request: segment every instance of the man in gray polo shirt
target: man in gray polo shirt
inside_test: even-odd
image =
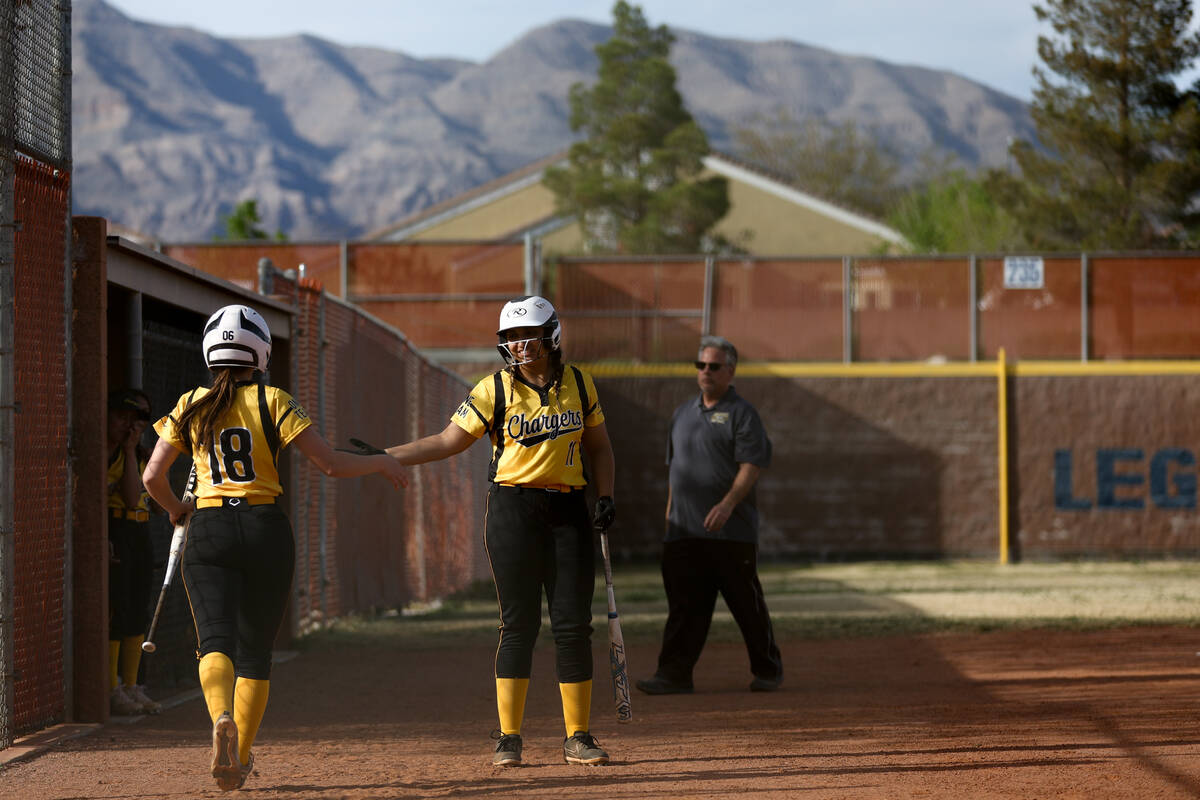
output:
[[[737,349],[723,337],[703,336],[697,361],[699,396],[686,401],[674,412],[668,444],[669,485],[662,573],[668,601],[668,615],[655,676],[635,682],[638,688],[649,695],[693,692],[693,669],[702,652],[719,591],[742,633],[754,678],[751,691],[771,691],[782,685],[782,663],[757,571],[758,514],[753,490],[761,470],[770,464],[771,444],[755,408],[731,386],[737,363]]]

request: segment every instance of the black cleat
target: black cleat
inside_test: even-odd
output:
[[[523,742],[520,734],[503,734],[498,730],[493,732],[492,738],[497,739],[493,761],[493,766],[509,767],[522,765],[522,756]]]

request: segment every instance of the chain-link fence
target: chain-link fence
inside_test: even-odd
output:
[[[412,469],[412,485],[399,495],[382,479],[332,480],[304,459],[295,459],[291,487],[294,496],[297,567],[293,591],[293,619],[301,632],[347,612],[398,607],[443,597],[487,574],[481,543],[484,494],[488,453],[481,445],[454,459]],[[463,379],[433,364],[394,330],[305,281],[297,291],[298,314],[292,352],[294,394],[328,441],[344,448],[352,436],[382,447],[440,431],[470,387]]]
[[[65,711],[65,615],[62,588],[69,561],[68,538],[70,470],[68,460],[70,415],[64,387],[69,388],[69,295],[68,236],[70,153],[70,3],[53,0],[0,0],[0,748],[10,745],[17,731],[63,718]]]
[[[1013,259],[1001,256],[867,257],[820,259],[665,257],[585,259],[564,257],[552,265],[547,295],[560,311],[573,358],[661,363],[691,361],[701,333],[719,334],[737,343],[743,361],[796,362],[976,361],[994,359],[1002,347],[1011,359],[1111,360],[1116,359],[1200,358],[1200,331],[1192,322],[1200,312],[1200,253],[1113,253],[1020,257],[1033,280],[1013,278]]]
[[[523,243],[481,240],[477,241],[391,243],[369,242],[162,244],[162,252],[175,259],[248,288],[256,285],[260,259],[266,259],[280,269],[297,270],[304,264],[304,277],[319,282],[329,293],[353,303],[388,324],[403,330],[413,344],[423,348],[472,348],[490,344],[494,336],[494,310],[502,301],[524,293],[529,256]]]

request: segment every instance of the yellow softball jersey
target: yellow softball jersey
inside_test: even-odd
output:
[[[222,420],[213,443],[186,442],[175,424],[188,406],[208,393],[208,388],[199,388],[180,397],[173,410],[153,425],[155,432],[182,451],[192,453],[196,468],[197,483],[194,494],[198,499],[227,497],[278,496],[282,491],[278,471],[278,457],[281,450],[312,424],[306,412],[289,394],[277,388],[254,382],[238,383],[235,402]]]
[[[126,509],[126,504],[120,490],[120,483],[126,467],[126,458],[122,448],[118,448],[109,463],[107,473],[108,507],[112,509]],[[143,488],[135,505],[131,510],[149,511],[149,495]],[[146,460],[140,458],[137,466],[140,484],[140,476],[146,465]]]
[[[501,371],[480,381],[452,416],[452,421],[476,439],[488,433],[493,444],[491,479],[499,484],[559,488],[586,486],[580,449],[583,430],[605,422],[592,378],[577,367],[567,366],[558,390],[536,387],[507,371]]]

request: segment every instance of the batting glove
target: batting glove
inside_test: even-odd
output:
[[[614,499],[610,496],[602,496],[598,498],[593,519],[593,525],[595,529],[601,532],[607,531],[614,521],[616,513]]]

